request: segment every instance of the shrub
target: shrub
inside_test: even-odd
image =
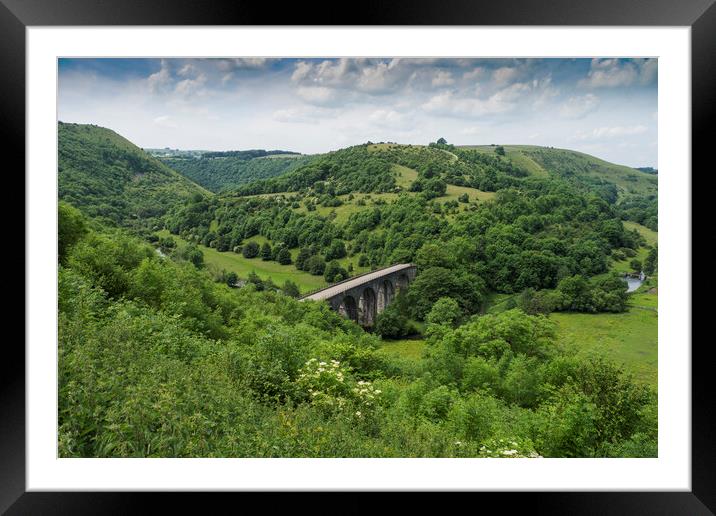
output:
[[[287,265],[291,264],[292,261],[290,252],[286,247],[282,247],[278,253],[277,256],[277,262],[283,265]]]
[[[441,297],[433,305],[425,320],[431,324],[443,324],[451,326],[457,324],[461,319],[463,314],[457,301],[449,297]]]
[[[242,249],[242,253],[245,258],[255,258],[259,253],[259,247],[257,243],[253,241],[251,241],[244,245]]]

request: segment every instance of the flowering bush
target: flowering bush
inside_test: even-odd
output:
[[[334,360],[326,362],[313,358],[306,362],[299,372],[296,383],[300,391],[305,393],[313,405],[332,411],[350,411],[358,418],[363,418],[374,405],[381,393],[380,389],[375,389],[370,381],[355,381],[349,370],[338,361]]]
[[[492,439],[484,443],[479,450],[479,457],[488,458],[543,458],[534,449],[533,444],[528,440],[524,441],[522,440],[504,439]]]

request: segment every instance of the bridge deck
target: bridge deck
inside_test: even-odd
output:
[[[302,298],[300,300],[324,300],[329,299],[348,290],[382,277],[402,270],[411,268],[416,266],[413,264],[399,264],[371,272],[343,281]]]

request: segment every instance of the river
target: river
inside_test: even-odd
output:
[[[638,289],[640,285],[644,282],[638,278],[627,277],[625,278],[624,278],[628,285],[627,292],[632,292]]]

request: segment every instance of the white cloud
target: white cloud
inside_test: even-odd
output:
[[[487,73],[484,67],[477,67],[472,70],[464,73],[462,79],[468,81],[472,81],[480,79],[485,78]]]
[[[378,126],[385,128],[390,128],[396,130],[406,130],[414,125],[413,117],[405,113],[401,113],[392,109],[376,109],[367,118],[369,122]]]
[[[590,93],[582,96],[572,96],[560,107],[559,112],[562,117],[570,119],[579,119],[583,118],[588,114],[596,110],[599,105],[599,98]]]
[[[264,58],[236,58],[232,59],[223,59],[218,62],[219,70],[226,71],[237,69],[263,69],[268,63],[268,59]]]
[[[168,64],[166,60],[161,60],[160,70],[150,75],[146,80],[150,93],[159,93],[166,90],[166,88],[172,83],[171,75]]]
[[[199,96],[203,96],[207,94],[207,90],[203,87],[207,83],[207,78],[205,74],[200,74],[196,77],[182,80],[177,82],[174,91],[179,95],[183,97]]]
[[[67,122],[93,123],[112,128],[143,147],[205,148],[209,149],[282,148],[304,152],[321,152],[370,140],[427,143],[442,135],[455,144],[506,143],[536,143],[590,152],[610,161],[636,166],[656,166],[656,59],[575,61],[505,59],[497,60],[441,59],[313,59],[280,61],[261,59],[169,59],[152,61],[127,72],[127,64],[105,73],[109,65],[87,66],[80,62],[60,70],[58,109],[60,119]],[[577,84],[581,77],[586,88],[589,67],[595,84],[632,83],[609,92],[582,90]]]
[[[469,126],[471,127],[466,127],[460,130],[460,133],[465,135],[469,135],[484,134],[485,132],[484,128],[483,128],[479,126]]]
[[[277,110],[272,113],[271,118],[276,121],[286,123],[303,123],[316,124],[322,119],[334,117],[338,115],[338,110],[329,108],[310,106],[311,107],[303,106],[299,107],[291,107],[284,109]]]
[[[296,90],[296,92],[300,98],[311,104],[322,105],[327,105],[334,101],[336,97],[334,90],[324,87],[301,87]]]
[[[432,86],[436,87],[452,85],[455,81],[453,78],[451,73],[446,71],[438,71],[435,75],[432,80]]]
[[[658,63],[656,59],[649,59],[622,61],[618,59],[593,59],[587,77],[582,79],[578,82],[579,86],[595,88],[608,88],[630,86],[634,84],[639,84],[644,85],[649,84],[656,78]]]
[[[588,140],[592,141],[610,139],[628,136],[638,135],[647,132],[648,128],[643,125],[635,125],[631,126],[623,126],[601,127],[585,132],[579,132],[575,135],[575,139],[580,140]]]
[[[153,123],[161,127],[170,128],[177,128],[177,125],[173,122],[173,118],[168,115],[164,115],[153,118]]]
[[[492,76],[494,82],[498,85],[502,85],[507,84],[511,82],[518,76],[519,72],[516,67],[502,67],[495,70]]]

